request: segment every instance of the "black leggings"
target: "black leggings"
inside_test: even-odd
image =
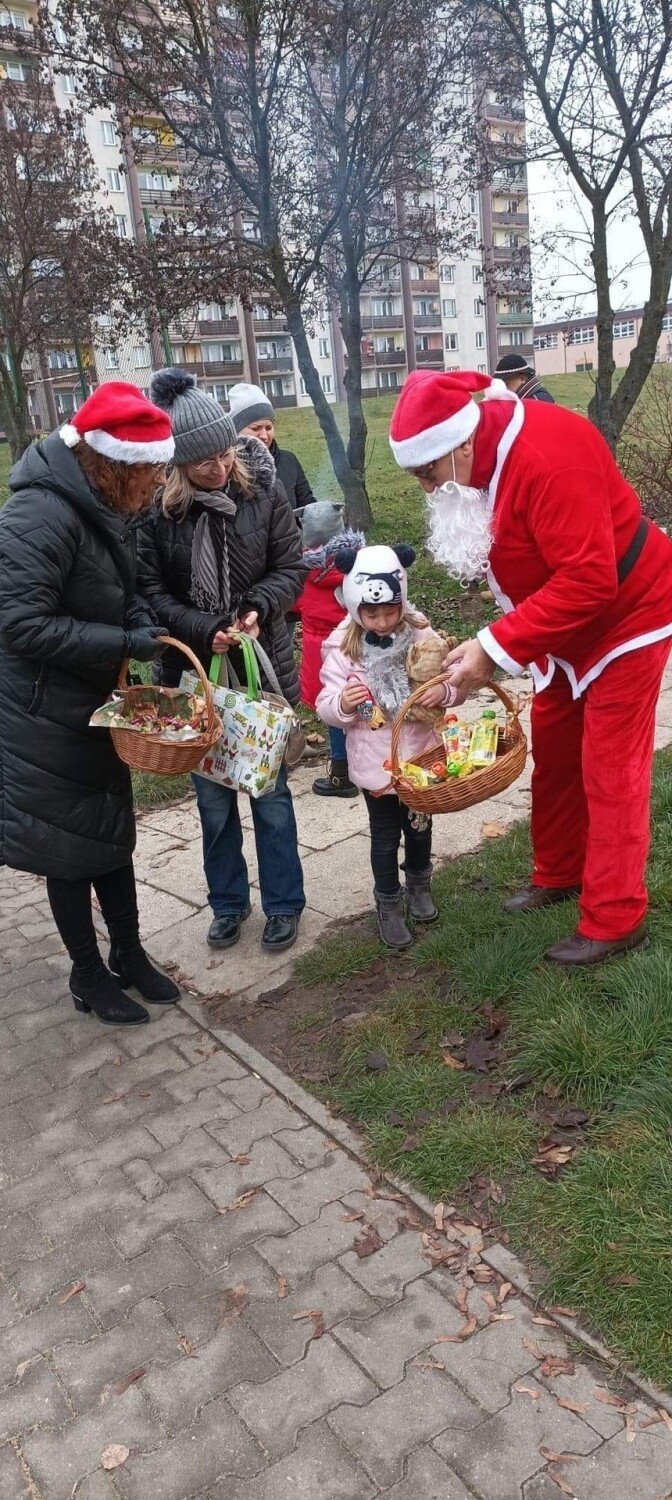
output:
[[[429,870],[431,858],[432,836],[431,819],[412,811],[393,794],[387,794],[377,798],[364,789],[364,795],[369,817],[371,836],[371,864],[375,880],[376,891],[382,895],[395,895],[400,889],[398,853],[403,834],[405,850],[404,870],[421,874]]]
[[[99,971],[102,963],[92,913],[92,886],[95,892],[113,944],[126,953],[139,942],[139,924],[136,889],[133,866],[131,862],[95,879],[68,880],[55,878],[47,879],[47,893],[53,916],[61,938],[81,979],[91,978]]]

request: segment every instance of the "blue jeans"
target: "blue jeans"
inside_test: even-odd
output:
[[[265,916],[300,914],[305,905],[303,874],[298,852],[297,830],[291,793],[287,785],[286,769],[282,766],[274,792],[260,798],[250,798],[258,861],[262,906]],[[240,915],[247,910],[249,899],[249,878],[243,851],[243,838],[236,792],[211,780],[193,775],[203,834],[204,867],[208,885],[208,900],[215,916]]]
[[[346,741],[345,733],[341,728],[335,727],[329,727],[328,732],[329,739],[330,755],[333,760],[347,760]]]

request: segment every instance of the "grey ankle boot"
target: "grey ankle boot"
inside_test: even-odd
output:
[[[401,890],[395,895],[381,894],[374,890],[378,930],[382,941],[386,946],[396,949],[405,949],[413,942],[412,935],[406,923],[404,896]]]
[[[406,890],[410,915],[419,923],[431,923],[437,920],[439,914],[434,902],[431,889],[431,867],[423,871],[406,871]]]

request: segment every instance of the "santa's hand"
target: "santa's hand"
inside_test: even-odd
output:
[[[473,692],[485,685],[490,681],[495,664],[482,647],[478,638],[462,643],[446,655],[442,665],[450,684],[464,690],[468,693]]]

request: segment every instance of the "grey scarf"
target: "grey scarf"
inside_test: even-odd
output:
[[[386,715],[388,719],[394,718],[410,693],[410,685],[406,669],[406,661],[409,649],[413,641],[413,631],[408,624],[402,623],[393,634],[391,646],[382,647],[364,641],[362,645],[362,677],[370,689],[377,705]]]
[[[236,503],[226,493],[214,491],[207,492],[195,491],[192,500],[204,508],[194,528],[191,561],[191,598],[196,607],[210,614],[228,614],[231,607],[228,544],[226,529],[226,517],[233,518],[236,513]]]

